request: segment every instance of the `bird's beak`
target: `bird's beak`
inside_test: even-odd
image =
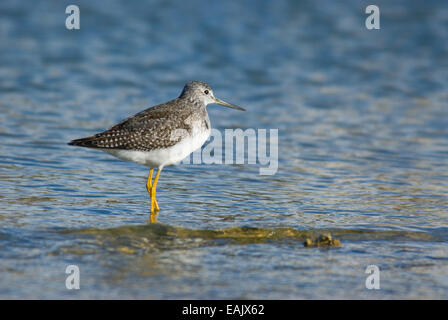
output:
[[[228,103],[215,97],[213,97],[214,101],[216,104],[231,108],[243,111],[247,111],[244,108]]]

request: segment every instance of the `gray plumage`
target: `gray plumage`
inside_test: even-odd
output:
[[[177,135],[172,132],[183,132],[191,134],[193,125],[199,123],[207,130],[210,128],[210,124],[203,97],[205,92],[211,92],[211,88],[205,83],[198,81],[193,81],[186,84],[181,94],[178,98],[162,104],[151,107],[128,118],[117,124],[105,131],[86,138],[78,139],[72,141],[67,144],[71,145],[92,148],[149,151],[157,149],[170,147],[182,140],[183,134]]]

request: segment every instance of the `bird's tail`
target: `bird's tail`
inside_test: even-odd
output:
[[[96,140],[92,138],[94,137],[88,137],[86,138],[76,139],[69,142],[68,145],[76,146],[93,148],[97,147],[95,141]]]

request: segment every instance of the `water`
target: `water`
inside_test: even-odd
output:
[[[65,30],[65,3],[58,1],[22,2],[2,0],[0,6],[0,298],[210,298],[273,298],[290,299],[313,298],[432,298],[448,299],[448,105],[448,6],[446,1],[375,1],[381,11],[381,30],[369,31],[364,27],[366,1],[303,1],[187,2],[76,1],[81,11],[81,30]],[[165,169],[159,182],[158,199],[161,209],[156,225],[148,225],[149,202],[145,187],[148,168],[118,160],[101,152],[66,146],[67,141],[96,133],[145,108],[176,97],[186,81],[195,79],[210,83],[218,97],[247,108],[245,113],[213,106],[208,107],[213,128],[279,128],[279,169],[274,176],[260,176],[258,165],[182,165]],[[343,244],[338,248],[304,248],[303,241],[328,232]],[[365,289],[366,266],[373,264],[381,269],[381,290]],[[65,268],[73,263],[81,269],[81,290],[67,290]]]

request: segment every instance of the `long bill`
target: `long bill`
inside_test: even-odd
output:
[[[214,96],[215,103],[219,105],[235,109],[243,111],[247,111],[244,108],[228,103],[215,97]]]

